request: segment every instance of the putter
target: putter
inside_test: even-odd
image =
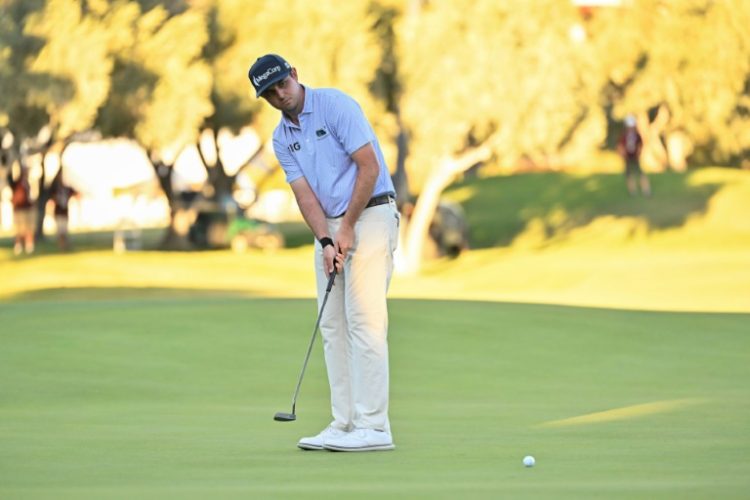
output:
[[[304,361],[303,365],[296,387],[292,401],[292,409],[291,413],[278,412],[275,415],[273,420],[283,422],[296,421],[296,402],[304,375],[314,343],[325,306],[330,292],[333,286],[336,273],[335,264],[326,288],[326,292],[318,316]]]

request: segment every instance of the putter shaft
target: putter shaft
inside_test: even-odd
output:
[[[296,403],[302,382],[309,360],[311,353],[319,327],[324,309],[328,299],[329,294],[332,289],[337,272],[335,266],[330,275],[323,301],[320,308],[315,326],[304,360],[302,369],[298,379],[292,401],[292,410],[291,414],[286,414],[278,413],[276,417],[286,417],[284,418],[275,418],[275,420],[282,421],[290,421],[296,419]],[[285,418],[287,417],[294,417],[292,418]]]

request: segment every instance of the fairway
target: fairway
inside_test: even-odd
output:
[[[0,303],[0,498],[266,498],[460,498],[741,498],[750,492],[750,410],[749,314],[669,313],[484,302],[391,300],[391,417],[397,450],[388,453],[344,454],[298,451],[297,438],[314,433],[328,423],[327,387],[320,345],[316,347],[298,403],[298,422],[278,423],[271,420],[276,411],[287,411],[316,313],[313,299],[257,299],[196,295],[112,299]],[[520,462],[525,455],[535,455],[538,465],[527,470]]]

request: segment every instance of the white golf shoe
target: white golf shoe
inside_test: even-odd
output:
[[[296,446],[304,450],[323,450],[324,442],[329,439],[333,439],[342,437],[346,435],[346,431],[340,430],[329,425],[328,427],[315,436],[301,438]]]
[[[323,446],[326,450],[348,452],[369,451],[380,451],[391,450],[395,448],[391,435],[387,432],[370,429],[356,429],[352,431],[341,436],[329,438],[324,441]]]

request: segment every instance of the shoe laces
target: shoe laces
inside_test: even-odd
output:
[[[373,432],[380,432],[373,429],[362,428],[358,428],[354,430],[354,431],[358,437],[364,438],[368,436],[368,433]]]
[[[341,430],[332,426],[333,425],[329,425],[326,429],[323,430],[321,434],[327,436],[337,436],[344,433],[345,432]]]

